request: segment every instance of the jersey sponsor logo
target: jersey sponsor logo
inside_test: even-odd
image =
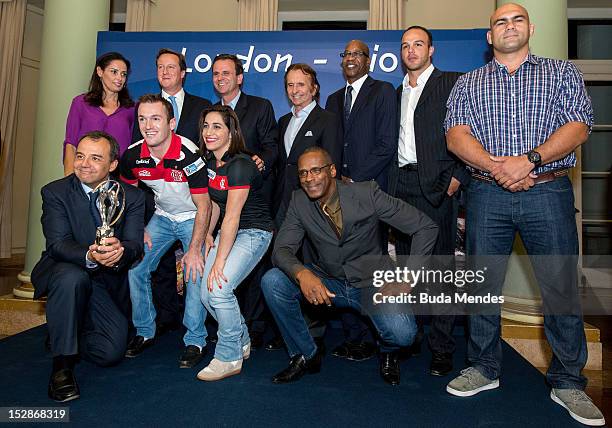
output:
[[[228,183],[227,176],[215,175],[215,177],[210,179],[209,182],[209,187],[213,188],[217,190],[228,190]]]
[[[208,168],[207,170],[208,174],[208,178],[211,180],[214,180],[216,176],[216,172]]]
[[[170,170],[170,175],[175,182],[182,182],[184,178],[183,171],[179,170]]]
[[[139,170],[137,175],[140,177],[149,177],[151,176],[151,172],[147,170],[143,169],[142,169],[140,170]]]
[[[188,165],[184,168],[183,169],[186,175],[190,176],[200,170],[205,166],[205,162],[202,158],[198,158],[196,161],[189,165]]]
[[[151,161],[152,160],[148,158],[146,159],[138,159],[135,161],[136,165],[150,165]]]

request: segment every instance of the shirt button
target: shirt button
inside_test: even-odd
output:
[[[348,144],[344,144],[344,147],[348,147],[349,145]]]
[[[349,166],[347,164],[343,164],[343,167],[347,168],[345,167]]]

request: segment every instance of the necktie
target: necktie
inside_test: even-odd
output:
[[[178,128],[179,116],[179,112],[178,107],[175,96],[169,96],[169,99],[171,103],[173,110],[174,117],[176,121],[176,125],[175,130],[177,126]]]
[[[90,199],[89,205],[91,214],[93,216],[94,222],[96,227],[100,227],[102,224],[102,222],[100,214],[97,208],[96,203],[98,198],[99,192],[93,192],[93,191],[88,194]]]
[[[349,122],[348,121],[350,115],[352,103],[352,92],[353,88],[349,85],[346,90],[345,100],[344,107],[344,116],[345,122]]]

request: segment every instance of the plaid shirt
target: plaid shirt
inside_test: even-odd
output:
[[[506,67],[494,59],[486,65],[460,77],[450,95],[447,104],[448,109],[444,125],[446,133],[451,128],[458,125],[468,125],[473,136],[482,144],[486,151],[496,156],[519,156],[542,145],[561,126],[572,121],[586,123],[591,129],[593,122],[593,110],[580,72],[572,62],[539,57],[530,53],[514,75],[510,75]],[[547,164],[535,170],[536,173],[575,166],[576,160],[573,152],[564,158]]]

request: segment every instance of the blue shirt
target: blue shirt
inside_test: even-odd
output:
[[[530,53],[512,76],[506,67],[494,59],[486,65],[460,77],[450,95],[447,104],[448,109],[444,125],[446,133],[452,127],[460,125],[469,125],[473,136],[482,144],[486,151],[496,156],[519,156],[540,146],[559,128],[569,122],[583,122],[591,128],[593,123],[593,112],[590,98],[587,93],[581,74],[575,65],[567,61],[538,57]],[[533,171],[538,173],[575,166],[576,160],[574,152],[561,159],[544,165]]]

